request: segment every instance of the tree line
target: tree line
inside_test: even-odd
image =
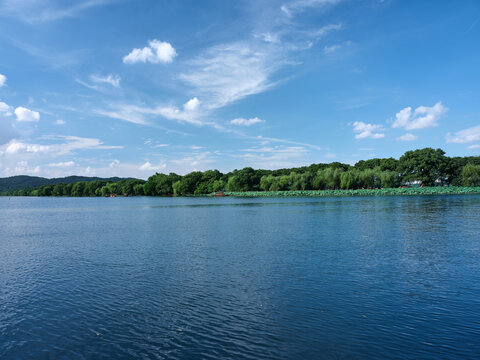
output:
[[[36,196],[96,196],[127,195],[166,196],[199,195],[223,191],[240,192],[251,191],[324,190],[374,188],[391,188],[414,184],[425,186],[480,186],[480,157],[447,157],[442,149],[425,148],[407,152],[397,160],[393,158],[379,158],[358,161],[354,166],[337,162],[286,169],[272,170],[255,169],[248,167],[224,174],[217,170],[195,171],[183,176],[173,173],[168,174],[157,173],[146,180],[128,179],[115,182],[104,181],[78,182],[71,184],[62,183],[7,192],[3,195]]]

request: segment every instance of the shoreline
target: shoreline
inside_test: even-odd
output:
[[[396,188],[374,189],[337,190],[308,190],[286,191],[258,191],[236,192],[225,192],[225,196],[234,197],[324,197],[347,196],[389,196],[412,195],[450,195],[473,194],[480,194],[480,187],[417,187],[415,188]]]

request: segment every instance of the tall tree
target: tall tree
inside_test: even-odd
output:
[[[412,151],[407,151],[399,160],[399,170],[403,181],[421,181],[422,184],[428,186],[433,186],[438,178],[444,180],[447,176],[447,171],[448,159],[445,155],[444,151],[440,149],[425,148]]]

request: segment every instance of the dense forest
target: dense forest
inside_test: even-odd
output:
[[[124,179],[116,177],[106,178],[93,177],[79,176],[71,176],[60,178],[52,178],[50,179],[42,177],[21,175],[4,178],[0,178],[0,193],[7,191],[19,190],[27,188],[35,188],[40,187],[46,185],[54,185],[58,183],[72,184],[78,182],[89,182],[93,181],[100,180],[108,182],[116,182]]]
[[[217,170],[195,171],[183,176],[172,173],[168,174],[155,173],[147,181],[136,179],[126,179],[118,181],[99,180],[87,182],[63,183],[51,184],[38,187],[3,192],[3,195],[24,196],[91,196],[128,195],[164,196],[179,195],[200,195],[223,191],[237,192],[256,191],[322,190],[392,188],[411,185],[432,186],[480,186],[480,157],[447,157],[442,149],[426,148],[407,152],[400,159],[388,158],[379,158],[358,161],[354,166],[337,162],[326,164],[316,164],[296,168],[273,170],[258,170],[248,167],[224,174]]]

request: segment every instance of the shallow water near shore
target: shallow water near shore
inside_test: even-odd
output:
[[[0,359],[359,359],[471,359],[480,357],[480,195],[323,198],[165,198],[144,197],[124,198],[0,198]]]

